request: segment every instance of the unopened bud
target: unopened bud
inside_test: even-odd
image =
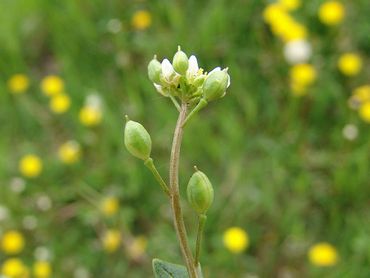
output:
[[[200,214],[204,214],[209,208],[212,205],[214,197],[214,193],[212,185],[207,176],[202,172],[197,169],[196,168],[196,172],[192,176],[189,181],[187,188],[187,194],[188,200],[192,207]]]
[[[189,61],[187,56],[182,50],[181,52],[180,45],[178,49],[178,50],[174,56],[173,59],[173,67],[176,72],[182,75],[184,75],[186,72],[189,66]]]
[[[160,77],[162,69],[161,64],[156,58],[155,56],[150,62],[148,65],[148,75],[150,80],[155,83],[158,84],[160,83]]]
[[[124,143],[127,149],[132,155],[145,161],[150,157],[151,149],[152,141],[151,143],[151,138],[149,134],[143,126],[139,123],[128,119],[127,115],[127,120],[124,133]]]
[[[203,85],[203,91],[204,97],[207,101],[211,101],[222,97],[226,94],[226,90],[228,87],[230,83],[230,78],[227,72],[227,69],[223,70],[220,70],[211,72],[204,82]]]

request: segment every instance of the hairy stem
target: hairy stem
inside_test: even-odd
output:
[[[189,274],[189,278],[197,278],[197,273],[193,262],[194,262],[192,254],[188,244],[186,228],[184,222],[180,203],[179,186],[179,180],[178,176],[179,168],[180,151],[183,134],[183,130],[182,126],[187,114],[187,106],[184,102],[181,107],[174,134],[171,152],[170,165],[170,171],[169,175],[171,194],[171,204],[173,213],[174,223],[175,228],[179,242],[182,254],[185,260],[187,269]]]

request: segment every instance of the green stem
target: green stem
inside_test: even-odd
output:
[[[178,111],[180,112],[181,110],[181,108],[175,97],[170,95],[171,96],[169,96],[171,100],[175,106]]]
[[[144,164],[153,174],[156,179],[160,185],[165,194],[169,197],[171,197],[171,194],[169,189],[167,185],[164,181],[160,174],[159,173],[155,166],[152,158],[148,158],[144,163]]]
[[[204,228],[207,217],[206,215],[202,214],[201,213],[198,217],[198,227],[196,244],[196,248],[195,259],[194,263],[196,267],[197,267],[199,263],[200,251],[201,242]]]
[[[191,111],[184,121],[182,125],[183,128],[189,120],[199,111],[207,105],[209,103],[203,98],[202,98],[192,111]]]
[[[183,123],[186,117],[187,111],[187,105],[184,103],[182,103],[180,113],[177,122],[174,134],[171,152],[170,165],[170,172],[169,174],[170,178],[171,200],[171,205],[173,213],[174,223],[175,228],[179,242],[181,251],[183,256],[186,263],[186,267],[190,278],[198,278],[197,272],[193,262],[193,256],[189,247],[186,229],[183,218],[182,211],[180,203],[179,186],[179,180],[178,176],[179,168],[180,151],[183,134]]]

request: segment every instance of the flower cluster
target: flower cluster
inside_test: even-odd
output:
[[[358,87],[353,90],[352,95],[349,99],[349,106],[354,110],[358,111],[360,118],[364,121],[368,123],[370,123],[370,83],[369,85],[365,85]]]
[[[204,106],[210,101],[223,97],[226,93],[226,89],[230,86],[230,78],[227,67],[221,71],[221,67],[217,67],[208,73],[198,66],[197,58],[192,54],[189,58],[178,46],[178,50],[174,56],[172,63],[167,59],[165,59],[160,63],[155,56],[148,66],[148,74],[156,89],[161,95],[172,98],[179,98],[183,102],[193,105],[199,104],[202,99],[202,106]]]

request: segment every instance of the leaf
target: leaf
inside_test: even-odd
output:
[[[157,259],[153,259],[152,263],[153,267],[153,270],[155,278],[187,278],[189,277],[187,271],[186,267],[185,267],[181,265],[171,263],[155,258]]]

